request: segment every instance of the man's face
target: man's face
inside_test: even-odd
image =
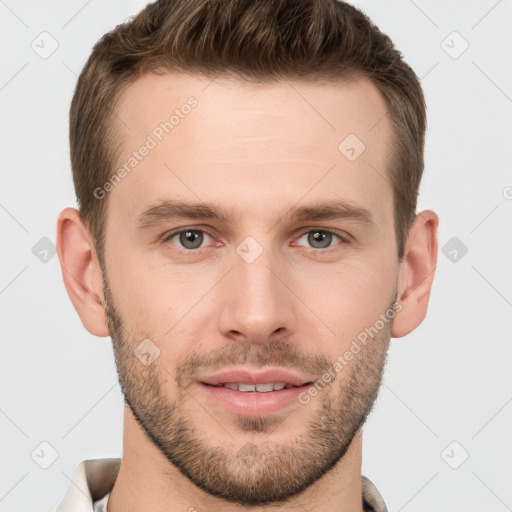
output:
[[[392,140],[385,101],[369,81],[318,85],[281,82],[261,86],[181,75],[144,76],[124,90],[117,113],[125,124],[117,130],[123,146],[119,167],[151,137],[150,150],[109,193],[105,251],[105,301],[121,385],[127,403],[140,426],[161,452],[191,481],[213,495],[244,504],[261,504],[287,499],[315,482],[340,460],[363,423],[377,395],[389,341],[390,325],[378,321],[395,302],[398,266],[393,218],[393,199],[385,168]],[[175,217],[166,201],[209,204],[226,214],[226,219]],[[295,209],[327,203],[343,205],[340,217],[291,217]],[[169,133],[157,128],[177,110],[179,119]],[[191,96],[198,102],[191,108],[182,108]],[[367,329],[373,334],[362,344],[360,335]],[[353,358],[343,356],[352,349]],[[309,392],[317,382],[317,393]]]

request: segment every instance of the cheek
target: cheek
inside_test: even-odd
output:
[[[172,387],[175,383],[173,379],[164,369],[171,371],[191,350],[196,348],[205,336],[204,329],[206,319],[211,318],[212,309],[208,304],[208,296],[201,300],[207,290],[213,286],[218,278],[214,272],[207,273],[193,271],[191,266],[183,269],[167,264],[153,264],[147,254],[129,257],[119,258],[119,264],[109,274],[109,280],[114,296],[115,305],[134,344],[148,338],[159,347],[158,365],[160,377],[168,377],[168,385]]]
[[[173,318],[172,305],[176,303],[176,298],[172,295],[177,293],[175,287],[162,284],[161,274],[151,270],[141,259],[130,257],[116,258],[110,260],[115,262],[109,269],[109,282],[116,308],[126,326],[134,335],[147,337],[156,336],[171,327]]]
[[[383,256],[379,258],[370,260],[365,257],[351,260],[350,264],[340,265],[323,273],[317,272],[314,278],[308,280],[309,284],[302,289],[302,296],[308,298],[304,302],[319,316],[323,323],[318,323],[319,327],[326,325],[325,331],[328,337],[334,341],[337,351],[349,344],[361,331],[375,324],[380,315],[385,312],[393,298],[398,272],[398,264],[392,262],[393,258]]]

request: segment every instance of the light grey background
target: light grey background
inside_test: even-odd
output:
[[[382,2],[355,2],[391,37],[422,80],[428,104],[426,170],[418,208],[433,208],[441,217],[439,261],[427,319],[412,335],[392,342],[385,380],[374,410],[364,430],[363,471],[377,486],[392,511],[512,511],[512,388],[511,384],[512,276],[510,271],[512,220],[511,126],[512,122],[512,4],[510,0],[456,1],[397,0]],[[83,0],[40,2],[1,0],[0,9],[2,65],[0,71],[1,131],[0,225],[1,229],[0,274],[1,328],[0,479],[0,510],[13,512],[53,510],[64,496],[77,465],[86,458],[121,457],[123,400],[117,380],[110,338],[95,338],[84,329],[66,293],[57,257],[48,252],[44,263],[33,252],[44,258],[44,237],[55,243],[56,216],[65,206],[76,206],[69,164],[68,139],[68,111],[76,79],[92,47],[103,34],[139,10],[146,2]],[[30,456],[45,441],[58,452],[58,458],[44,470]],[[55,52],[44,59],[31,48],[32,42],[41,52],[51,50],[52,38],[59,44]],[[51,462],[51,450],[43,444],[46,462]]]

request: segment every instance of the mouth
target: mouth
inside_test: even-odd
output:
[[[286,370],[275,369],[253,372],[239,368],[203,378],[195,383],[209,402],[213,402],[233,413],[240,416],[262,416],[276,413],[285,408],[299,405],[298,395],[313,384],[313,379],[295,374]]]
[[[283,389],[288,389],[302,386],[296,386],[292,384],[282,382],[270,383],[260,383],[256,384],[246,383],[227,382],[225,383],[217,384],[213,387],[224,387],[235,391],[244,392],[251,392],[266,393],[274,391],[279,391]],[[210,384],[204,383],[202,383],[208,385]]]

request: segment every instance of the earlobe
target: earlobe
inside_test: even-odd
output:
[[[438,249],[437,232],[439,221],[438,216],[432,210],[425,210],[417,215],[410,230],[402,263],[399,274],[397,298],[402,307],[394,320],[391,335],[398,338],[407,335],[420,325],[426,315],[430,293],[437,264],[437,253]]]
[[[109,336],[109,331],[103,306],[103,283],[101,270],[94,246],[91,234],[80,218],[78,210],[71,208],[66,208],[60,213],[57,223],[57,251],[61,267],[64,283],[69,296],[85,328],[94,335],[102,337]]]

